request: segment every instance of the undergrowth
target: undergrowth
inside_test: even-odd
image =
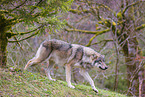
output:
[[[125,95],[114,92],[113,92],[106,90],[99,89],[98,88],[99,92],[98,94],[93,91],[92,90],[90,86],[80,85],[75,85],[76,88],[74,89],[70,89],[72,88],[67,87],[67,83],[64,81],[56,80],[58,81],[51,81],[46,77],[39,74],[33,73],[26,71],[13,71],[13,72],[7,69],[0,69],[0,97],[31,97],[29,96],[36,97],[125,97]]]

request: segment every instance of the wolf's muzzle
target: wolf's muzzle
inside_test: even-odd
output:
[[[103,70],[105,70],[109,68],[107,67],[103,68],[100,66],[98,67]]]

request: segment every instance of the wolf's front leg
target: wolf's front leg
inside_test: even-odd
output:
[[[94,82],[86,70],[81,68],[80,73],[90,84],[93,90],[97,93],[98,93],[98,91],[95,87]]]
[[[66,79],[68,86],[68,87],[72,88],[76,88],[72,85],[71,84],[71,68],[70,64],[66,64],[66,68],[65,66],[66,72]]]

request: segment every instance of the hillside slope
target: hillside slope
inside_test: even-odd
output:
[[[24,72],[21,71],[17,72],[12,72],[8,70],[4,70],[0,69],[0,97],[31,97],[29,96],[36,97],[124,97],[126,96],[118,93],[112,92],[105,90],[99,89],[98,88],[99,92],[97,95],[94,91],[93,92],[90,86],[80,85],[76,85],[76,87],[77,88],[73,89],[67,87],[67,83],[63,81],[58,80],[54,82],[55,81],[51,81],[46,77],[39,74],[31,73],[26,71]]]

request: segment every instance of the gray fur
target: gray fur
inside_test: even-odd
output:
[[[108,68],[104,62],[104,56],[98,53],[94,50],[89,47],[87,47],[80,45],[76,44],[72,44],[59,40],[53,39],[51,40],[46,40],[43,42],[41,44],[35,56],[35,57],[30,60],[29,60],[24,69],[26,70],[29,67],[36,64],[40,63],[46,59],[48,59],[49,63],[48,69],[46,70],[47,74],[46,74],[49,79],[55,81],[55,79],[52,79],[50,75],[50,71],[55,63],[56,64],[63,66],[65,65],[66,69],[66,80],[70,88],[76,88],[72,85],[71,84],[71,67],[80,68],[80,74],[89,82],[92,87],[92,89],[96,92],[98,92],[98,90],[96,89],[93,81],[89,75],[87,71],[87,70],[92,68],[97,67],[103,70],[107,69]]]

